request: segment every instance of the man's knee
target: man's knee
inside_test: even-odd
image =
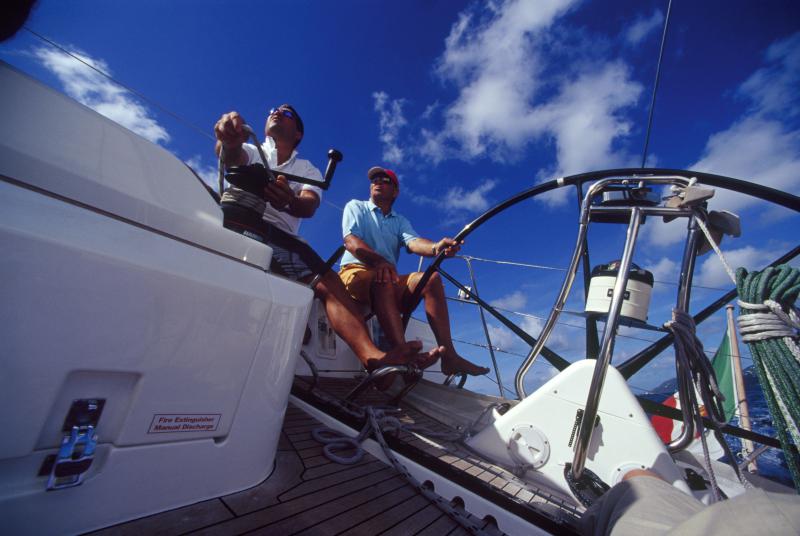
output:
[[[324,301],[332,296],[336,296],[344,292],[344,285],[338,275],[331,270],[327,270],[321,277],[314,288],[315,294],[318,298]]]
[[[423,289],[424,293],[434,292],[438,291],[443,290],[443,285],[441,275],[437,272],[433,272],[431,276]]]

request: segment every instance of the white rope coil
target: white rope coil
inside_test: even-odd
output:
[[[772,300],[767,300],[762,304],[747,303],[739,300],[738,305],[742,308],[753,310],[758,312],[740,315],[738,321],[741,336],[744,342],[751,342],[775,338],[781,338],[798,361],[800,361],[800,347],[796,341],[800,327],[800,318],[794,309],[790,308],[788,314],[784,312],[780,304]],[[737,284],[735,273],[727,261],[719,246],[711,234],[702,218],[698,216],[695,220],[720,260],[725,270],[735,285]]]
[[[789,309],[788,314],[784,311],[779,303],[772,300],[767,300],[762,304],[750,303],[738,300],[738,305],[742,308],[761,312],[750,313],[740,315],[738,319],[739,330],[744,342],[751,342],[777,338],[781,338],[795,358],[800,362],[800,346],[798,346],[797,339],[800,334],[800,318],[793,308]]]

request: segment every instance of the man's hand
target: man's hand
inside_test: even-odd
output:
[[[376,272],[375,282],[380,284],[383,283],[398,283],[400,279],[397,273],[395,266],[388,262],[383,261],[374,266],[375,274]]]
[[[434,255],[437,255],[443,251],[444,251],[446,257],[452,257],[459,251],[463,241],[458,242],[453,239],[449,237],[444,237],[434,245]]]
[[[243,127],[246,123],[244,119],[237,112],[233,111],[221,116],[215,125],[214,130],[215,136],[219,141],[226,152],[227,153],[238,151],[241,147],[243,143],[247,141],[248,135]]]
[[[290,204],[295,197],[295,193],[290,187],[284,175],[278,175],[275,182],[269,183],[264,189],[264,197],[276,210],[286,212],[290,211]]]

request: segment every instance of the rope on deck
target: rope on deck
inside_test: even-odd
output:
[[[312,436],[320,442],[324,443],[323,454],[333,462],[347,465],[357,463],[363,458],[364,450],[360,443],[372,436],[376,440],[395,470],[413,487],[422,495],[471,534],[490,536],[491,533],[478,523],[477,519],[454,507],[430,487],[418,481],[396,457],[384,439],[384,433],[407,431],[421,427],[404,424],[397,418],[387,414],[388,408],[377,408],[366,405],[360,413],[367,419],[357,438],[352,438],[326,427],[318,427],[312,431]],[[345,456],[336,451],[353,449],[353,454]],[[426,431],[430,435],[439,435],[443,437],[446,434],[432,434]]]

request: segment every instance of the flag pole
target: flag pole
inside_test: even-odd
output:
[[[735,384],[736,408],[736,413],[739,418],[739,424],[741,428],[750,431],[751,427],[748,402],[747,401],[738,342],[738,338],[735,326],[733,315],[734,305],[729,303],[726,307],[728,331],[730,346],[730,356]],[[754,446],[752,441],[748,439],[742,439],[742,453],[745,460],[754,450]],[[754,458],[747,466],[748,471],[752,473],[757,473],[757,464]]]

